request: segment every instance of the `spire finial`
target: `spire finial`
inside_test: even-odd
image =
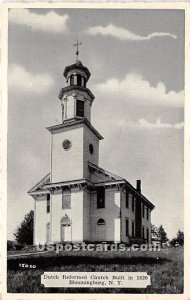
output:
[[[77,47],[76,56],[76,61],[78,61],[79,49],[78,47],[80,47],[78,46],[83,44],[80,42],[78,42],[78,39],[76,44],[73,44],[73,46]]]

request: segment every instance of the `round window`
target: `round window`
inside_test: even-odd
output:
[[[94,150],[93,148],[93,145],[91,143],[89,146],[89,150],[92,155]]]
[[[71,141],[70,141],[66,139],[67,140],[64,140],[62,145],[65,150],[69,150],[71,147],[72,146]]]

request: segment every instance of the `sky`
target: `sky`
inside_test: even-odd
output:
[[[184,96],[184,10],[84,9],[65,9],[9,9],[8,51],[8,239],[14,239],[13,234],[27,212],[34,208],[34,201],[26,192],[50,171],[50,133],[44,128],[61,122],[61,106],[58,97],[60,89],[66,85],[63,73],[65,66],[72,64],[75,60],[75,49],[73,45],[78,38],[81,42],[79,58],[82,62],[92,72],[87,86],[95,96],[92,108],[92,125],[103,135],[104,140],[100,142],[100,166],[124,178],[135,186],[137,178],[142,180],[142,192],[155,206],[152,215],[152,223],[157,226],[163,225],[169,238],[173,238],[179,229],[183,230],[183,198]]]

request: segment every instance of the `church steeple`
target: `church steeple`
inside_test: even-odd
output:
[[[61,99],[62,111],[62,121],[64,122],[71,119],[86,118],[90,122],[91,112],[91,106],[93,101],[95,97],[87,87],[87,83],[91,75],[91,74],[87,67],[83,66],[82,62],[78,58],[79,53],[78,46],[79,44],[77,40],[76,62],[70,65],[65,67],[63,74],[64,78],[65,76],[67,86],[61,89],[59,96],[60,101]]]

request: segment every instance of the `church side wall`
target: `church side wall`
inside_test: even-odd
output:
[[[55,244],[57,242],[61,242],[61,219],[66,215],[68,216],[71,221],[71,235],[72,241],[76,242],[83,241],[83,191],[81,190],[79,191],[72,191],[71,194],[71,208],[69,209],[62,209],[62,194],[53,194],[52,197],[52,240]]]
[[[91,196],[91,215],[90,213],[91,225],[90,229],[91,233],[91,240],[94,241],[100,241],[99,239],[98,232],[99,228],[98,227],[97,222],[100,218],[105,220],[105,225],[98,225],[100,226],[105,226],[105,239],[102,240],[109,241],[120,241],[120,191],[117,190],[112,188],[110,188],[105,190],[105,208],[103,208],[97,209],[97,196],[95,192]]]
[[[143,217],[142,218],[142,226],[144,226],[144,237],[147,241],[147,230],[146,232],[147,228],[149,231],[149,235],[148,239],[150,243],[151,241],[151,212],[149,208],[148,221],[147,218],[147,207],[145,203],[144,207],[145,205],[144,212],[144,217]],[[141,205],[141,210],[143,209],[142,206],[142,202]],[[142,235],[142,229],[141,231],[141,237]],[[142,213],[142,217],[143,215]]]
[[[126,243],[130,242],[129,241],[129,237],[132,237],[132,222],[135,222],[135,213],[136,205],[134,205],[134,213],[132,210],[132,203],[133,202],[129,201],[129,206],[130,207],[126,208],[126,201],[125,203],[126,197],[126,192],[124,189],[121,193],[121,214],[122,224],[121,228],[122,232],[121,237],[122,235],[122,241]],[[126,219],[130,220],[129,221],[129,236],[126,236]],[[135,225],[136,227],[136,224]]]
[[[35,212],[34,235],[34,244],[36,245],[40,243],[41,244],[45,244],[46,242],[47,237],[46,226],[49,221],[50,223],[50,213],[47,213],[47,209],[46,204],[47,206],[46,197],[46,196],[42,197],[41,197],[36,200],[35,208]]]
[[[136,223],[135,224],[135,228],[137,225],[135,216],[136,210],[136,204],[135,202],[134,209],[134,213],[132,210],[132,203],[133,202],[129,201],[129,206],[130,207],[126,208],[126,192],[124,189],[121,194],[121,204],[122,210],[121,208],[122,216],[121,214],[122,222],[122,241],[127,243],[128,241],[129,243],[129,238],[132,237],[132,222]],[[144,218],[143,216],[142,209],[143,211],[142,205],[142,201],[141,204],[141,222],[142,224],[140,229],[141,231],[141,238],[143,237],[142,232],[142,227],[144,227],[144,237],[147,241],[147,234],[146,229],[149,229],[149,243],[151,240],[151,212],[149,208],[149,216],[147,221],[147,205],[145,204]],[[126,236],[126,221],[124,220],[128,219],[129,221],[129,237]],[[140,201],[140,199],[136,199],[136,201]]]

